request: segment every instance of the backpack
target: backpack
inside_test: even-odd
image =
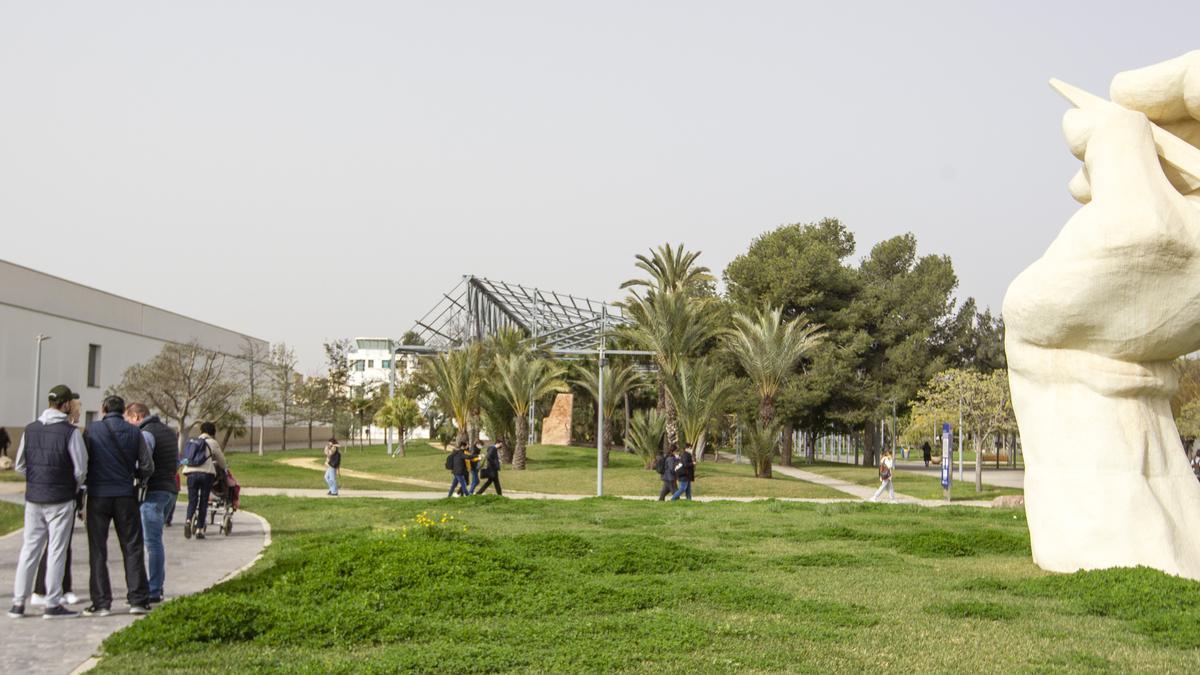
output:
[[[879,468],[879,475],[882,480],[888,480],[891,476],[891,470],[887,466],[885,462],[881,461]]]
[[[445,470],[453,470],[453,452],[447,455],[445,462]]]
[[[665,457],[659,457],[656,461],[654,465],[654,471],[660,475],[664,473],[666,466],[666,461]]]
[[[202,438],[191,438],[186,443],[181,454],[180,464],[183,466],[189,466],[193,467],[202,465],[207,462],[211,454],[206,440]]]

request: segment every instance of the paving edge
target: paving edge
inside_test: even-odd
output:
[[[239,575],[253,567],[262,558],[272,541],[272,533],[270,523],[265,518],[251,511],[239,510],[239,512],[251,516],[259,521],[264,533],[264,541],[259,553],[252,561],[223,577],[198,593],[204,592]],[[70,675],[76,675],[87,672],[95,668],[100,663],[100,657],[92,656],[87,659],[70,672]]]

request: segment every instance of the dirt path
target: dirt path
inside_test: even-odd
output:
[[[441,483],[419,479],[403,477],[397,477],[348,469],[341,469],[339,473],[344,477],[364,479],[382,482],[443,489],[447,488],[447,483]],[[276,461],[282,464],[297,468],[313,470],[324,473],[325,467],[322,458],[288,458]]]

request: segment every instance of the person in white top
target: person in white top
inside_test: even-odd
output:
[[[879,476],[881,481],[881,485],[874,494],[870,501],[876,502],[885,489],[889,492],[889,501],[896,502],[893,484],[894,461],[890,450],[884,450],[882,458],[879,467]]]

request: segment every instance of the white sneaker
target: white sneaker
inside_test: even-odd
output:
[[[78,596],[72,592],[67,592],[63,597],[63,602],[66,604],[74,604],[79,602]]]
[[[46,606],[46,601],[45,596],[34,593],[31,595],[30,602],[31,606]]]

